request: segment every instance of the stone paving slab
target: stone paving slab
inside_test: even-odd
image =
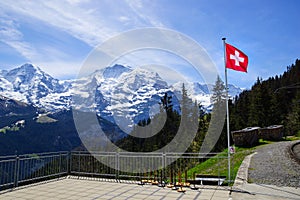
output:
[[[300,200],[300,188],[281,187],[266,185],[251,184],[245,183],[237,187],[230,188],[226,186],[198,186],[200,190],[191,190],[190,188],[186,188],[186,192],[182,193],[166,188],[162,188],[152,185],[147,185],[141,186],[135,183],[128,183],[106,182],[102,180],[87,178],[82,178],[71,177],[29,185],[10,190],[0,192],[0,200],[74,200],[78,199],[83,200],[98,200],[102,199],[119,200],[138,200],[142,199],[153,200],[186,200],[200,199],[209,200],[284,200],[288,199],[295,200]],[[233,192],[229,192],[231,188]]]
[[[152,185],[145,185],[141,186],[137,184],[129,183],[131,184],[112,182],[106,182],[94,180],[88,180],[68,178],[22,187],[0,194],[0,199],[5,200],[16,199],[31,200],[50,199],[63,200],[67,199],[94,200],[102,199],[119,200],[129,200],[133,199],[141,200],[139,199],[155,200],[162,199],[160,200],[176,199],[181,200],[204,199],[229,200],[229,191],[227,187],[215,186],[199,186],[199,190],[191,190],[190,188],[186,188],[186,193],[181,193],[167,188],[163,188]]]

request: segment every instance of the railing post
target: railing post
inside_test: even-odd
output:
[[[70,150],[67,154],[67,175],[70,175],[71,174],[72,164],[72,153]]]
[[[115,162],[115,166],[116,172],[115,177],[116,175],[116,179],[117,183],[119,179],[120,161],[119,156],[119,152],[116,152],[115,159],[116,159]]]
[[[14,187],[18,187],[19,172],[20,168],[19,170],[20,166],[20,162],[19,164],[20,160],[18,154],[16,157],[15,163],[14,178]]]
[[[59,152],[59,171],[58,169],[59,173],[59,178],[61,176],[62,168],[62,154],[63,153]]]
[[[80,172],[81,168],[80,170],[81,166],[81,161],[80,163],[81,159],[80,161],[81,155],[80,156],[81,152],[79,150],[78,155],[78,164],[79,162],[78,167],[78,178],[79,180],[79,175],[81,171]]]
[[[162,177],[163,181],[162,179],[161,182],[166,180],[166,176],[165,172],[166,168],[165,170],[166,166],[166,155],[164,152],[162,155],[162,175],[163,173]]]

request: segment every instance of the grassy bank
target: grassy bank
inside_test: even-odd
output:
[[[200,164],[196,165],[195,167],[188,170],[188,177],[193,177],[194,174],[212,175],[223,176],[228,176],[228,164],[227,153],[227,149],[224,150],[224,151]],[[235,149],[235,153],[231,155],[231,179],[234,180],[238,171],[239,167],[246,156],[254,152],[255,147],[251,148],[240,148],[236,147]]]

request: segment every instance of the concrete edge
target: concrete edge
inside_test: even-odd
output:
[[[233,187],[238,187],[238,188],[242,186],[247,183],[248,183],[248,168],[249,168],[252,156],[256,154],[258,152],[254,152],[256,153],[253,153],[245,157],[241,165],[240,166],[235,179]]]

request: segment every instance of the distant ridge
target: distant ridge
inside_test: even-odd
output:
[[[141,68],[134,68],[117,64],[115,65],[106,67],[78,80],[70,80],[66,81],[56,79],[43,71],[38,66],[27,63],[11,70],[4,70],[0,71],[0,90],[2,95],[9,98],[35,106],[48,112],[57,112],[61,110],[69,110],[72,106],[78,108],[89,110],[95,110],[98,114],[111,120],[112,118],[112,113],[120,112],[120,115],[128,115],[133,121],[137,122],[141,119],[149,117],[149,108],[159,102],[161,97],[167,92],[174,95],[178,95],[181,91],[182,83],[178,82],[172,85],[168,85],[157,73]],[[189,94],[192,99],[196,100],[206,108],[211,108],[210,98],[213,85],[208,85],[195,82],[185,83]],[[72,95],[88,95],[88,89],[96,87],[95,102],[89,102],[72,105]],[[229,84],[229,94],[233,97],[243,91],[239,88]]]

